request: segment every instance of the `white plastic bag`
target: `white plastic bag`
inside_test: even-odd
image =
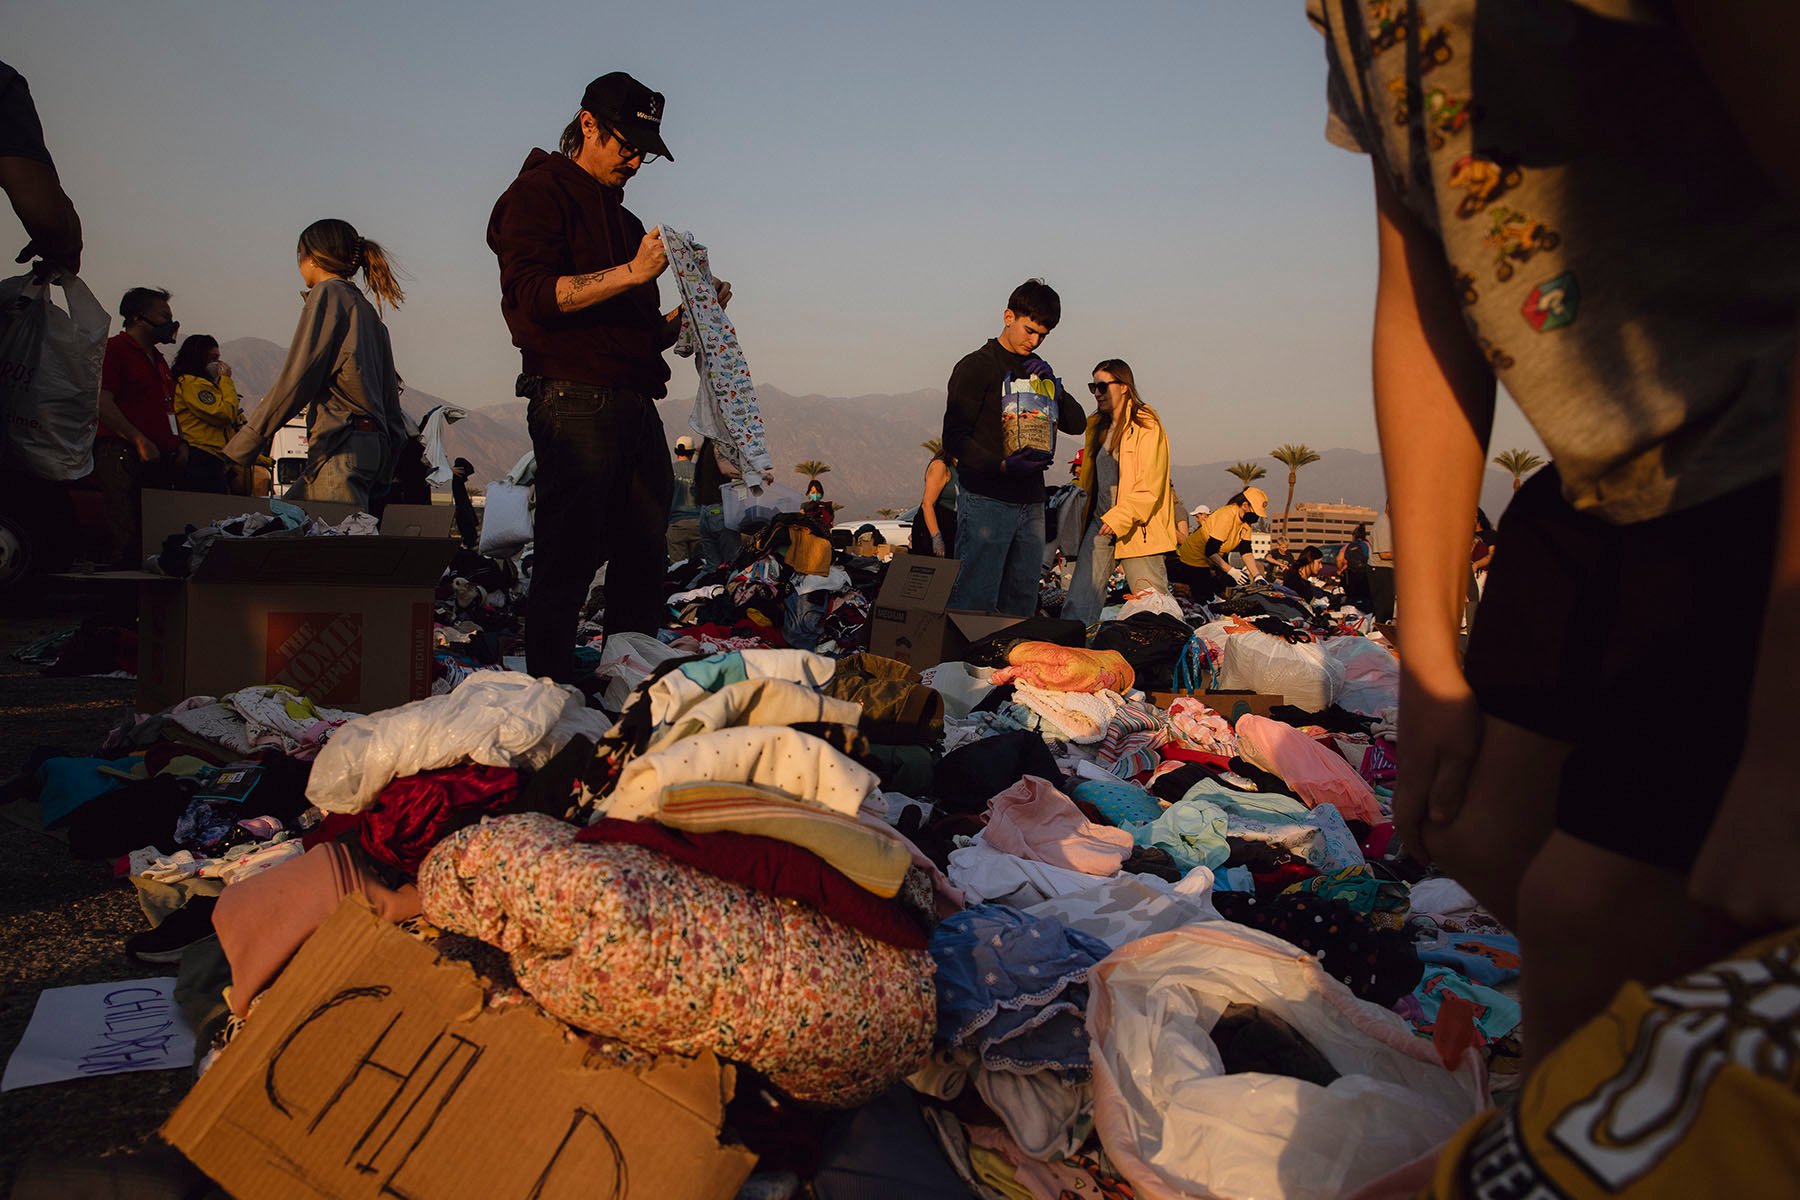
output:
[[[1439,1146],[1486,1103],[1483,1069],[1471,1050],[1451,1073],[1397,1014],[1357,999],[1311,956],[1278,938],[1228,922],[1204,922],[1128,943],[1092,969],[1087,1023],[1093,1056],[1096,1127],[1109,1156],[1142,1197],[1305,1198],[1343,1196]],[[1234,1002],[1286,1021],[1328,1060],[1340,1076],[1327,1087],[1274,1073],[1224,1073],[1222,1057],[1208,1031]]]
[[[736,530],[770,520],[780,512],[800,512],[805,501],[802,493],[784,484],[771,482],[752,486],[740,481],[732,481],[721,485],[723,519],[728,529]]]
[[[98,417],[97,396],[109,316],[85,284],[73,275],[54,276],[49,284],[34,282],[29,274],[0,282],[0,307],[23,306],[0,338],[8,343],[0,369],[7,385],[0,387],[9,455],[42,479],[64,481],[86,477],[93,469],[92,451]],[[58,307],[49,294],[53,287],[61,287],[66,308]],[[28,367],[29,341],[36,336],[35,362]]]
[[[953,661],[938,664],[921,672],[921,682],[939,693],[944,699],[946,717],[959,720],[967,718],[975,705],[979,704],[994,688],[991,680],[994,668],[973,666],[963,662]]]
[[[1224,623],[1214,623],[1197,631],[1210,643],[1220,647],[1221,657],[1215,690],[1249,690],[1257,693],[1282,695],[1286,703],[1310,712],[1321,712],[1336,702],[1344,685],[1344,667],[1316,643],[1291,644],[1279,637],[1258,631],[1231,634],[1224,632]]]
[[[1126,620],[1137,613],[1146,612],[1157,613],[1185,621],[1186,617],[1179,603],[1173,597],[1151,588],[1122,604],[1111,620]]]
[[[499,558],[511,557],[533,539],[534,531],[529,487],[502,481],[489,483],[486,493],[478,551],[481,555]]]

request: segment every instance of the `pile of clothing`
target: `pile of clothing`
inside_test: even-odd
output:
[[[532,556],[529,551],[514,558],[492,558],[465,548],[457,552],[436,587],[433,614],[434,621],[432,695],[446,695],[473,673],[489,670],[524,670],[522,624]]]
[[[201,565],[212,546],[222,541],[245,540],[259,538],[286,538],[332,536],[372,536],[379,532],[378,519],[366,512],[353,512],[335,524],[309,515],[298,506],[276,498],[269,498],[267,512],[250,512],[197,527],[190,526],[182,533],[168,535],[158,553],[146,559],[144,569],[149,572],[180,578],[188,577]]]
[[[769,1178],[811,1181],[814,1194],[1231,1195],[1348,1192],[1430,1150],[1485,1103],[1491,1078],[1508,1083],[1518,1049],[1517,942],[1452,881],[1425,877],[1397,852],[1389,812],[1396,762],[1396,660],[1355,613],[1292,609],[1279,594],[1239,596],[1230,614],[1145,595],[1109,610],[1097,630],[1044,617],[1018,623],[921,672],[862,649],[883,562],[838,549],[799,517],[770,524],[732,564],[671,571],[668,626],[653,634],[583,635],[581,689],[516,672],[521,576],[487,559],[454,565],[439,593],[440,670],[432,698],[366,716],[334,711],[272,686],[191,700],[117,730],[98,760],[47,759],[39,776],[46,818],[68,826],[76,852],[114,854],[158,911],[201,898],[215,969],[196,969],[206,944],[187,944],[183,974],[217,980],[216,1013],[255,1022],[254,1001],[345,896],[356,896],[445,955],[479,962],[490,1005],[531,1004],[619,1063],[710,1052],[740,1068],[727,1132],[761,1154]],[[1196,695],[1234,686],[1281,694],[1287,704],[1228,716]]]

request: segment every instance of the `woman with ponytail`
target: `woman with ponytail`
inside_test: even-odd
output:
[[[367,509],[380,500],[393,475],[399,448],[414,432],[399,403],[399,381],[380,307],[396,308],[405,300],[386,251],[343,220],[325,219],[308,226],[299,237],[296,265],[307,288],[302,314],[283,369],[248,423],[225,447],[226,458],[248,467],[281,427],[305,409],[309,449],[306,472],[287,494],[292,498],[350,502]],[[374,302],[352,280],[359,271]]]

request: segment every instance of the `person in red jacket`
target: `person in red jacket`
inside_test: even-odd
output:
[[[180,436],[173,406],[173,382],[170,366],[157,346],[175,343],[179,323],[173,316],[168,290],[136,286],[125,293],[119,306],[123,329],[106,342],[98,400],[99,421],[94,452],[94,479],[105,500],[107,523],[101,557],[106,564],[118,568],[141,566],[137,553],[143,487],[173,488],[185,470],[188,451]]]
[[[595,572],[607,563],[604,630],[649,632],[661,624],[667,528],[674,478],[655,401],[665,396],[670,372],[661,355],[677,338],[679,309],[661,313],[656,280],[668,266],[660,228],[649,230],[623,204],[623,189],[644,165],[671,155],[660,130],[665,98],[621,71],[592,80],[555,153],[534,149],[491,213],[487,242],[500,262],[501,310],[523,362],[516,394],[528,399],[527,421],[536,457],[535,565],[526,615],[526,658],[531,674],[568,682],[574,675],[575,630]],[[730,285],[718,282],[720,304],[729,300]]]

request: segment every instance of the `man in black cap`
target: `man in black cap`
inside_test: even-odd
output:
[[[607,632],[650,632],[662,624],[666,534],[673,483],[663,428],[653,402],[665,394],[670,372],[661,355],[677,337],[679,310],[660,313],[656,280],[668,264],[659,229],[648,231],[622,203],[622,189],[646,163],[671,156],[660,130],[665,98],[620,71],[590,82],[555,154],[534,149],[489,218],[488,243],[499,259],[503,315],[523,358],[518,394],[529,399],[528,424],[536,454],[535,564],[526,616],[526,653],[529,672],[566,682],[573,678],[575,630],[596,570],[608,562],[604,623]],[[719,283],[720,302],[728,300],[729,286]]]

